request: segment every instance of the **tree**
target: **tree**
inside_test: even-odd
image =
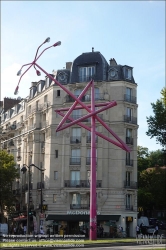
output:
[[[19,178],[19,174],[17,169],[15,167],[14,157],[13,156],[8,154],[6,151],[2,150],[0,150],[0,202],[1,212],[1,216],[3,216],[4,209],[8,211],[10,211],[11,208],[15,199],[15,198],[12,192],[12,182],[17,178]]]
[[[145,170],[140,173],[138,183],[139,183],[138,196],[138,205],[139,207],[143,207],[145,212],[148,208],[150,210],[157,209],[164,210],[166,206],[166,201],[165,197],[166,189],[166,170],[164,169],[160,169],[160,167],[156,167],[158,168],[149,169]]]
[[[166,145],[166,88],[163,88],[161,91],[161,96],[162,94],[161,100],[157,100],[156,103],[151,103],[151,105],[153,110],[154,116],[145,117],[147,118],[148,127],[148,131],[145,133],[151,138],[156,137],[156,141],[160,143],[163,147]]]
[[[149,153],[148,148],[140,146],[138,146],[137,149],[137,156],[138,168],[138,172],[140,172],[148,168],[149,166],[149,161],[148,156],[149,158]]]

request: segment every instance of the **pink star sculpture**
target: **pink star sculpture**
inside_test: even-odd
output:
[[[89,131],[91,131],[91,165],[90,188],[90,239],[92,240],[96,240],[97,234],[97,230],[96,232],[97,227],[96,208],[96,146],[95,139],[96,135],[97,135],[106,140],[123,149],[123,150],[130,151],[130,150],[124,142],[114,133],[102,119],[97,116],[97,114],[118,104],[114,101],[105,103],[101,103],[95,104],[94,89],[94,82],[95,81],[91,80],[84,89],[79,96],[77,100],[74,97],[75,101],[73,104],[70,108],[63,108],[54,110],[60,115],[64,117],[58,126],[56,131],[59,131],[67,128],[73,126],[71,125],[77,124],[82,127]],[[116,141],[115,141],[103,135],[95,130],[95,120],[97,120],[118,140]],[[73,110],[83,109],[84,108],[90,113],[76,120],[73,120],[70,116]],[[91,105],[85,105],[82,101],[81,103],[79,102],[82,106],[77,106],[78,102],[82,98],[90,87],[91,87]],[[87,126],[80,122],[82,121],[91,117],[91,127]],[[100,109],[95,111],[95,107],[102,107],[100,106],[104,106],[104,107]],[[68,120],[72,121],[68,124],[62,125]],[[67,111],[67,114],[63,113],[63,111]],[[73,94],[69,95],[73,97]]]
[[[95,137],[96,135],[106,140],[128,152],[132,151],[109,127],[101,118],[97,116],[97,114],[109,108],[116,106],[117,104],[115,101],[95,104],[94,89],[94,81],[92,80],[90,81],[81,93],[78,98],[71,92],[56,80],[48,73],[36,63],[42,54],[49,48],[58,46],[62,43],[60,41],[46,48],[41,52],[39,56],[37,56],[40,47],[44,44],[50,41],[49,36],[38,48],[34,60],[30,63],[26,64],[21,67],[17,74],[20,78],[17,86],[15,90],[14,94],[18,94],[19,84],[21,79],[26,72],[33,66],[36,71],[36,73],[39,77],[41,75],[40,71],[36,69],[36,67],[46,74],[46,75],[75,100],[74,104],[69,108],[64,108],[55,110],[60,116],[64,117],[58,126],[56,131],[62,130],[75,124],[77,124],[82,127],[91,132],[91,166],[90,189],[90,240],[96,240],[97,234],[97,230],[96,232],[97,227],[96,208],[96,150]],[[101,123],[117,140],[115,141],[104,135],[100,133],[95,130],[95,120]],[[74,121],[70,115],[73,110],[82,109],[88,110],[88,114]],[[91,86],[91,105],[85,105],[81,100],[81,99]],[[81,121],[91,117],[91,127],[84,125]],[[27,70],[21,75],[21,71],[24,66],[29,66]],[[63,125],[67,119],[68,120],[72,121],[68,124]],[[95,107],[104,107],[98,110],[95,110]],[[67,114],[63,113],[63,111],[67,111]],[[80,104],[80,106],[76,105]]]

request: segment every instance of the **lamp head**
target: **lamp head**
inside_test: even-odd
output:
[[[21,69],[17,72],[17,76],[20,76],[21,74]]]
[[[18,93],[19,86],[17,86],[14,92],[14,95],[17,95]]]
[[[49,42],[50,42],[50,37],[46,38],[46,40],[44,42],[44,43]]]
[[[53,46],[55,47],[56,46],[60,46],[61,45],[61,41],[56,42]]]
[[[42,73],[38,70],[36,70],[36,73],[39,77],[41,74]]]

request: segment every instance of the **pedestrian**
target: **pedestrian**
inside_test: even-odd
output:
[[[26,235],[27,227],[25,224],[23,228],[24,232],[24,235]]]
[[[155,232],[154,232],[157,238],[158,232],[158,225],[156,225],[155,228]]]
[[[42,227],[40,229],[40,234],[44,234],[44,231]]]
[[[102,238],[103,237],[103,233],[104,229],[101,224],[99,231],[100,229],[100,237]]]
[[[139,233],[140,233],[140,229],[138,225],[136,227],[136,234],[137,238]]]

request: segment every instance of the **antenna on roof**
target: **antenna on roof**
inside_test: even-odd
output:
[[[92,52],[94,52],[94,47],[92,47]]]

